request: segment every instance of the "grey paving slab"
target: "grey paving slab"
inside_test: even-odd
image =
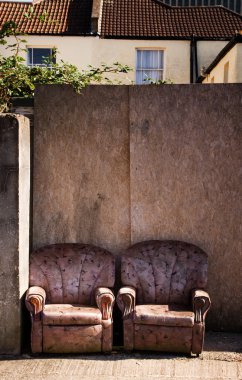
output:
[[[182,355],[172,355],[160,353],[135,353],[127,354],[120,350],[113,351],[112,355],[81,355],[71,356],[67,355],[51,356],[46,355],[36,357],[26,354],[16,358],[7,358],[2,357],[0,361],[0,379],[3,380],[62,380],[66,379],[71,380],[122,380],[135,379],[144,380],[150,379],[197,380],[229,380],[242,379],[242,334],[217,334],[211,333],[206,335],[206,341],[204,353],[198,358],[192,358]]]
[[[189,359],[180,359],[176,358],[172,359],[145,359],[123,358],[119,357],[115,360],[97,356],[90,359],[83,359],[79,357],[62,359],[58,358],[44,359],[34,359],[4,360],[0,362],[0,366],[1,380],[10,379],[22,380],[29,379],[37,379],[55,380],[68,379],[72,380],[79,379],[90,380],[103,379],[107,380],[122,379],[192,379],[198,380],[203,379],[241,379],[242,367],[242,363],[236,362],[229,362],[213,360]]]

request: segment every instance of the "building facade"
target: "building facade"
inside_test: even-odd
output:
[[[207,68],[203,73],[198,80],[199,83],[207,84],[220,83],[242,83],[242,34],[239,33],[223,48]]]
[[[237,31],[242,29],[242,17],[222,7],[172,7],[156,0],[93,0],[74,1],[66,0],[43,0],[34,6],[34,13],[30,19],[26,19],[25,15],[29,10],[31,5],[27,3],[13,3],[0,1],[0,25],[9,20],[17,21],[20,25],[26,41],[24,48],[20,53],[29,66],[43,65],[55,48],[58,52],[56,62],[63,60],[75,65],[80,69],[87,69],[89,65],[97,67],[104,63],[110,65],[116,62],[127,65],[133,69],[129,74],[120,75],[120,81],[125,84],[145,84],[155,81],[170,81],[177,84],[195,83],[204,68],[208,67],[218,54],[231,39]],[[12,52],[0,44],[0,54],[7,56]],[[46,14],[45,20],[41,21],[42,14]],[[14,44],[14,38],[8,42]]]

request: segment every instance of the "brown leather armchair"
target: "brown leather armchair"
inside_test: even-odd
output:
[[[81,244],[57,244],[44,247],[33,252],[30,257],[30,287],[26,295],[26,305],[31,315],[32,326],[31,339],[31,346],[34,353],[44,352],[49,353],[71,353],[111,351],[112,347],[112,338],[113,328],[112,315],[114,300],[114,295],[108,287],[113,287],[115,279],[115,262],[112,254],[103,249],[89,245]]]
[[[210,305],[210,299],[208,293],[204,290],[207,282],[207,255],[200,248],[188,243],[176,241],[146,241],[134,245],[127,250],[121,259],[121,278],[123,286],[117,296],[117,303],[123,314],[124,346],[125,350],[147,350],[190,353],[198,355],[202,352],[205,327],[205,317]]]

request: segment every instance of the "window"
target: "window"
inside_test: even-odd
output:
[[[154,81],[163,80],[164,62],[164,50],[137,50],[136,65],[136,84],[146,84],[150,83],[150,78]]]
[[[30,66],[50,66],[51,68],[51,62],[54,63],[56,62],[54,55],[53,57],[53,53],[54,53],[52,48],[28,48],[27,51],[27,65]],[[49,63],[45,62],[48,60]]]
[[[224,66],[224,83],[228,83],[229,77],[229,62],[227,62]]]

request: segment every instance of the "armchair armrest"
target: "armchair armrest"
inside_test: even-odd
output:
[[[197,289],[192,292],[192,300],[193,310],[195,314],[195,323],[199,323],[204,322],[206,315],[211,305],[210,297],[206,291]]]
[[[128,286],[120,289],[117,296],[117,303],[123,315],[123,318],[129,318],[132,313],[134,310],[136,302],[136,289],[132,287]]]
[[[25,303],[27,308],[33,316],[35,316],[40,313],[43,309],[45,304],[46,297],[46,293],[44,289],[38,286],[34,286],[29,288],[26,294]]]
[[[102,319],[105,320],[112,319],[113,306],[114,304],[115,298],[113,292],[108,288],[102,287],[98,287],[96,290],[95,295],[96,303],[102,314]]]

